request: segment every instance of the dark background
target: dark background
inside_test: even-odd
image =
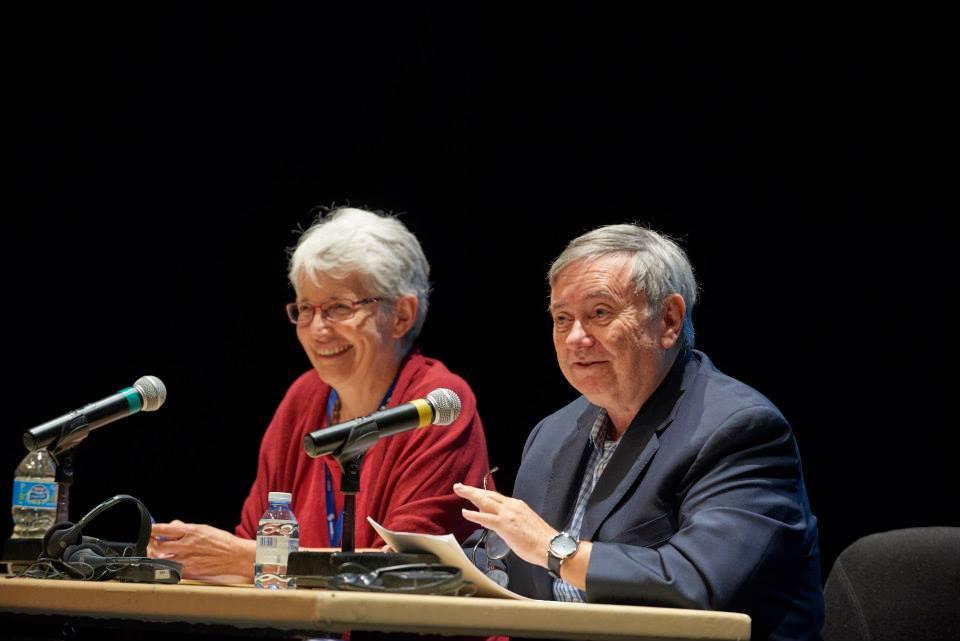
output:
[[[960,525],[952,451],[956,421],[947,404],[953,392],[952,253],[947,230],[946,169],[956,152],[945,136],[956,113],[946,102],[950,80],[936,15],[914,22],[895,15],[882,22],[747,16],[670,20],[597,10],[485,14],[415,5],[346,10],[49,7],[5,16],[4,120],[11,160],[4,220],[5,415],[0,464],[12,477],[26,429],[154,374],[166,383],[170,396],[160,412],[142,413],[96,431],[79,447],[71,516],[76,519],[107,496],[126,491],[144,500],[158,520],[180,518],[232,529],[254,475],[259,438],[289,383],[309,366],[281,307],[293,297],[286,280],[286,251],[321,206],[348,204],[393,211],[419,236],[433,268],[434,295],[421,347],[467,379],[476,393],[500,487],[509,491],[525,437],[538,420],[575,396],[558,371],[550,339],[545,271],[568,240],[600,224],[640,220],[681,239],[697,271],[703,295],[694,315],[699,344],[721,369],[761,390],[779,405],[796,429],[814,511],[819,516],[825,571],[845,544],[868,532],[919,525]],[[0,484],[0,503],[9,504],[10,482]],[[0,518],[0,537],[12,527]]]

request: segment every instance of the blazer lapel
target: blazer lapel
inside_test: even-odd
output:
[[[572,508],[581,481],[583,460],[587,451],[588,439],[592,425],[600,411],[598,407],[591,405],[578,417],[577,428],[571,432],[560,446],[557,456],[553,459],[541,508],[538,512],[545,521],[557,529],[567,527],[568,513]]]
[[[609,516],[646,468],[659,448],[659,440],[656,434],[647,429],[645,434],[638,429],[636,435],[644,438],[626,438],[633,426],[623,436],[624,441],[620,444],[597,483],[587,503],[587,507],[581,527],[579,539],[592,540],[603,521]]]
[[[559,446],[557,454],[551,462],[552,468],[548,475],[540,510],[531,505],[545,521],[560,531],[566,527],[582,478],[583,462],[588,453],[588,440],[591,428],[600,410],[597,406],[589,405],[578,419],[576,429],[571,432]],[[546,600],[553,600],[552,588],[553,579],[543,570],[534,574],[533,578],[535,598]]]
[[[687,383],[688,372],[684,364],[678,363],[640,411],[622,437],[621,441],[597,483],[588,501],[580,532],[580,539],[592,540],[602,523],[613,511],[626,493],[634,487],[659,448],[659,434],[671,424],[679,406],[679,402]]]

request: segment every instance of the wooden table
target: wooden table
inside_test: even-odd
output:
[[[251,586],[218,586],[189,582],[173,585],[45,580],[0,577],[0,609],[6,620],[35,621],[46,616],[134,622],[141,624],[207,624],[241,633],[267,629],[295,633],[311,631],[341,632],[345,630],[488,636],[497,635],[566,639],[695,639],[740,640],[749,638],[750,618],[743,614],[650,607],[560,603],[543,601],[440,596],[383,594],[302,589],[278,592],[255,589]]]

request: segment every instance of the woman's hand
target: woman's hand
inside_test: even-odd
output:
[[[255,557],[255,541],[237,537],[230,533],[205,524],[191,524],[175,520],[169,523],[157,523],[152,526],[152,533],[147,552],[149,556],[165,559],[170,559],[182,564],[182,578],[224,582],[252,582]]]

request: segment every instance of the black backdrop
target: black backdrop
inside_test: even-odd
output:
[[[702,283],[702,303],[695,312],[699,344],[723,370],[759,388],[777,403],[795,426],[827,566],[854,537],[873,531],[924,524],[960,524],[951,463],[951,292],[944,183],[947,179],[945,44],[929,26],[896,19],[882,25],[824,20],[696,25],[584,10],[563,14],[473,15],[420,6],[332,10],[170,8],[52,9],[7,16],[4,132],[14,154],[4,219],[5,401],[0,467],[14,473],[23,430],[155,374],[170,388],[166,406],[99,429],[78,450],[73,519],[113,493],[128,492],[144,500],[159,520],[182,518],[232,528],[254,474],[259,437],[287,386],[308,365],[281,308],[292,296],[285,279],[286,250],[320,205],[347,204],[396,211],[421,240],[433,268],[434,295],[421,346],[470,381],[477,394],[501,488],[509,491],[524,439],[537,420],[574,396],[554,364],[546,306],[545,269],[570,238],[597,225],[636,219],[682,239]],[[9,504],[10,482],[0,484],[0,503]]]

